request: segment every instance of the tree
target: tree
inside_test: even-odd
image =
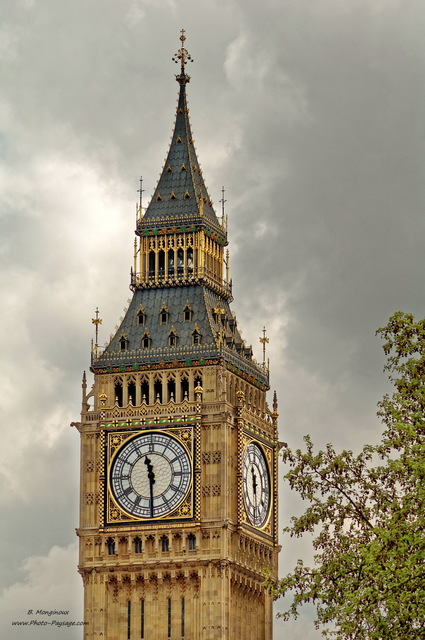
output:
[[[383,350],[388,357],[385,369],[396,389],[392,395],[386,395],[378,405],[380,417],[385,425],[380,445],[365,445],[358,456],[347,450],[337,453],[331,445],[315,454],[310,437],[305,437],[306,450],[293,452],[285,444],[282,458],[289,467],[286,477],[292,489],[310,503],[304,514],[291,520],[291,525],[284,530],[292,536],[300,536],[307,532],[314,533],[313,545],[316,552],[314,566],[309,569],[300,559],[292,572],[276,582],[269,578],[267,584],[276,597],[292,593],[292,604],[282,616],[286,619],[297,614],[302,603],[313,602],[317,610],[316,626],[323,628],[323,636],[349,640],[366,640],[377,639],[408,640],[425,637],[425,320],[415,322],[411,314],[397,312],[390,319],[387,326],[376,331],[384,340]]]

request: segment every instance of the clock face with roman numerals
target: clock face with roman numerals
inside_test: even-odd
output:
[[[243,493],[245,509],[251,524],[260,529],[266,522],[268,516],[270,503],[270,484],[267,461],[262,450],[256,443],[252,442],[246,448],[243,460]]]
[[[165,433],[159,432],[148,432],[139,435],[126,442],[117,452],[112,461],[110,469],[110,486],[115,500],[124,512],[132,516],[142,519],[161,518],[166,516],[180,504],[187,494],[191,484],[192,473],[191,469],[190,458],[186,449],[177,439]]]

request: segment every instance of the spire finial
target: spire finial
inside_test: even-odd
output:
[[[225,204],[227,201],[225,198],[225,188],[226,187],[222,186],[222,198],[220,201],[220,202],[222,206],[222,218],[224,221],[225,211]]]
[[[263,347],[263,366],[265,369],[266,365],[266,343],[269,343],[269,339],[270,338],[266,337],[266,330],[264,326],[263,328],[263,337],[260,337],[259,340],[262,343]]]
[[[92,323],[95,324],[95,352],[97,356],[98,346],[98,338],[99,324],[102,324],[102,320],[99,317],[99,311],[97,306],[96,309],[96,313],[95,311],[96,317],[92,319]]]
[[[136,205],[136,211],[137,215],[136,218],[136,222],[141,221],[143,217],[143,211],[142,202],[143,194],[145,190],[143,188],[143,178],[144,177],[140,176],[140,185],[138,190],[137,190],[139,194],[139,202],[137,207]]]
[[[142,208],[142,195],[144,191],[143,186],[143,178],[141,175],[140,178],[139,182],[140,186],[138,190],[137,190],[139,194],[139,203],[140,211]]]
[[[181,46],[177,53],[172,57],[173,61],[177,63],[180,59],[181,67],[181,73],[175,76],[180,85],[185,85],[190,81],[190,77],[185,73],[185,67],[186,63],[193,60],[191,56],[188,52],[184,45],[186,38],[184,29],[181,29],[180,42],[181,40]]]
[[[221,225],[224,231],[227,231],[227,216],[225,216],[225,204],[227,201],[225,198],[225,189],[223,185],[222,187],[222,198],[220,201],[222,207]]]

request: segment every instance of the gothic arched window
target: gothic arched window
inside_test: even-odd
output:
[[[177,266],[178,274],[182,274],[184,269],[184,252],[182,248],[179,248],[177,252]]]
[[[184,399],[188,399],[189,391],[189,383],[188,376],[184,373],[181,377],[181,397],[184,401]]]
[[[116,379],[114,383],[114,395],[116,404],[121,407],[123,406],[123,387],[121,379]]]
[[[136,385],[134,380],[130,380],[128,384],[127,390],[128,392],[128,402],[134,405],[136,404]]]
[[[170,347],[174,347],[177,346],[178,337],[177,336],[176,332],[173,330],[172,329],[168,337],[168,344]]]
[[[149,254],[149,275],[150,277],[154,277],[155,275],[155,253],[154,251],[150,251]]]
[[[109,556],[110,555],[115,555],[115,540],[112,538],[108,538],[106,542],[107,542],[107,547]]]
[[[167,389],[168,401],[175,401],[176,395],[176,385],[174,377],[170,377],[167,382]]]
[[[146,321],[146,315],[144,312],[143,308],[140,308],[137,313],[137,323],[139,326],[144,325],[145,325]]]
[[[174,275],[174,249],[169,249],[168,252],[168,275]]]
[[[184,321],[187,322],[191,321],[193,313],[191,308],[189,304],[186,304],[185,308],[184,306]]]
[[[165,254],[164,250],[160,250],[158,254],[158,264],[159,276],[163,276],[165,272]]]
[[[143,378],[141,382],[141,392],[142,402],[144,402],[149,405],[149,382],[147,378]]]
[[[162,381],[161,377],[157,377],[154,382],[154,402],[158,402],[162,404]]]
[[[187,269],[188,273],[192,273],[193,271],[193,250],[190,246],[187,250]]]
[[[196,345],[201,343],[202,337],[201,333],[195,329],[192,334],[192,341],[193,345]]]
[[[167,324],[168,322],[169,314],[165,306],[164,305],[160,312],[160,324]]]

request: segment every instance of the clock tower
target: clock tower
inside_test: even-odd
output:
[[[252,359],[252,350],[242,339],[231,307],[232,289],[228,271],[226,216],[217,217],[206,188],[192,138],[186,95],[188,54],[183,30],[180,49],[173,60],[180,63],[178,104],[172,140],[159,181],[145,212],[139,206],[131,281],[132,299],[119,328],[102,351],[98,346],[97,331],[101,321],[96,313],[96,339],[90,363],[95,382],[90,390],[84,373],[81,420],[76,424],[81,440],[79,567],[84,586],[84,640],[225,640],[270,640],[272,636],[272,599],[263,587],[264,568],[277,578],[277,404],[275,396],[272,412],[267,406],[268,369]]]

